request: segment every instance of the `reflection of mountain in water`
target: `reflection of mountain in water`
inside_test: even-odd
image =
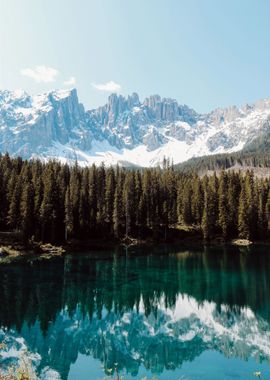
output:
[[[183,362],[190,361],[207,349],[214,349],[229,357],[249,358],[253,356],[260,360],[268,360],[270,356],[270,328],[269,324],[270,286],[269,272],[270,260],[263,252],[241,254],[235,250],[221,251],[210,250],[203,252],[185,252],[177,254],[155,254],[146,257],[135,252],[128,257],[116,252],[111,258],[106,254],[100,253],[100,259],[96,260],[82,255],[49,262],[7,266],[0,268],[0,290],[3,298],[0,307],[0,320],[2,327],[15,328],[20,336],[24,338],[30,350],[41,355],[40,370],[48,366],[60,372],[63,378],[67,377],[71,363],[76,361],[78,353],[87,354],[99,359],[106,368],[111,368],[115,362],[122,368],[135,375],[141,364],[157,373],[180,366]]]

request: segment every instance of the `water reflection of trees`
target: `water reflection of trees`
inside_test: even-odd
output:
[[[150,254],[146,250],[124,252],[118,251],[110,253],[103,252],[97,253],[98,259],[92,256],[76,255],[50,261],[8,265],[0,267],[0,323],[2,327],[13,328],[22,333],[42,356],[44,365],[53,363],[60,368],[66,379],[70,364],[75,361],[79,352],[92,355],[100,360],[108,368],[115,362],[121,361],[121,366],[135,375],[138,370],[139,362],[132,357],[123,355],[114,348],[116,338],[106,330],[106,326],[102,322],[106,313],[106,323],[113,323],[126,312],[136,313],[143,303],[144,314],[158,319],[162,325],[162,317],[159,312],[161,299],[168,309],[174,309],[178,294],[186,294],[202,304],[206,301],[213,301],[217,306],[217,311],[225,304],[230,315],[238,315],[244,306],[250,307],[258,316],[266,321],[270,322],[270,258],[264,250],[258,248],[241,253],[235,248],[220,248],[188,250],[164,247],[157,249]],[[161,372],[165,368],[172,368],[187,360],[192,360],[209,346],[197,337],[186,344],[179,345],[169,337],[161,342],[154,339],[146,343],[136,338],[134,323],[129,333],[134,335],[130,343],[144,352],[144,366]],[[82,330],[81,334],[66,333],[64,329],[69,329],[75,319],[79,319]],[[95,337],[102,326],[106,333],[105,337]],[[73,318],[73,322],[66,321],[66,314]],[[27,332],[28,327],[32,328]]]
[[[193,297],[199,302],[206,300],[213,301],[218,305],[226,304],[232,307],[239,306],[248,306],[267,320],[270,318],[270,257],[262,249],[258,252],[240,253],[235,249],[230,248],[216,249],[206,249],[194,251],[182,251],[175,255],[173,249],[164,255],[164,249],[159,248],[160,252],[145,256],[142,252],[132,252],[127,255],[117,252],[110,257],[104,252],[101,260],[92,259],[84,255],[73,256],[46,262],[39,262],[9,265],[0,267],[0,292],[1,296],[0,311],[0,326],[10,327],[14,326],[19,330],[24,321],[30,325],[39,320],[45,333],[49,322],[54,321],[58,313],[65,308],[70,314],[74,313],[78,305],[84,315],[88,314],[90,318],[95,314],[101,319],[103,309],[121,314],[134,308],[138,310],[141,298],[143,301],[145,314],[156,313],[161,296],[164,296],[167,307],[173,308],[178,294],[184,293]]]

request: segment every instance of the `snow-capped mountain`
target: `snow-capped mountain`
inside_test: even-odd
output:
[[[224,109],[217,109],[207,114],[199,114],[185,105],[179,105],[175,100],[154,95],[141,102],[136,92],[126,98],[120,95],[113,94],[109,96],[107,104],[94,110],[86,111],[79,102],[76,90],[59,90],[32,97],[22,90],[12,91],[0,90],[0,153],[8,152],[13,156],[19,155],[25,158],[41,157],[45,159],[56,158],[64,162],[77,160],[80,165],[103,162],[108,165],[119,163],[143,166],[153,166],[161,164],[164,158],[168,158],[175,163],[182,162],[192,157],[228,152],[232,152],[240,150],[257,136],[270,130],[270,100],[261,100],[252,105],[246,105],[240,108],[234,106]]]

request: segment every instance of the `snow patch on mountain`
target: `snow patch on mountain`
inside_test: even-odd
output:
[[[193,157],[219,153],[229,153],[241,150],[246,144],[251,142],[257,136],[270,130],[270,100],[264,99],[252,105],[246,105],[240,108],[234,106],[224,109],[217,109],[208,114],[199,114],[185,105],[180,105],[173,99],[166,98],[162,99],[159,95],[153,95],[140,102],[138,95],[134,93],[126,98],[120,95],[113,94],[109,96],[107,104],[94,110],[85,111],[83,105],[79,103],[76,89],[69,90],[65,89],[53,91],[32,97],[22,90],[10,91],[0,90],[0,153],[8,152],[13,156],[21,156],[27,159],[37,157],[47,160],[56,158],[62,162],[72,162],[76,160],[80,165],[99,164],[103,162],[107,165],[119,164],[146,167],[161,165],[164,158],[168,158],[175,163],[179,163]]]

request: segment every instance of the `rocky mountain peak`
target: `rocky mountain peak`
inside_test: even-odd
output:
[[[199,114],[185,105],[181,105],[173,98],[162,98],[158,95],[151,95],[141,102],[137,93],[133,93],[127,97],[115,94],[110,95],[106,104],[96,109],[85,111],[83,105],[79,103],[76,89],[70,90],[57,90],[32,97],[23,90],[12,91],[0,90],[0,153],[8,152],[12,155],[20,155],[25,158],[37,157],[50,158],[59,158],[64,161],[77,160],[82,164],[104,161],[108,165],[123,161],[142,166],[151,166],[161,164],[164,157],[171,158],[176,163],[181,162],[191,157],[239,150],[259,135],[268,131],[270,115],[270,100],[262,100],[252,105],[247,105],[240,108],[234,106],[223,109],[219,108],[208,114]]]
[[[225,122],[231,122],[239,117],[243,116],[241,111],[238,107],[234,106],[230,106],[232,107],[224,108],[225,109],[219,108],[215,109],[210,115],[210,119],[214,125],[218,125]]]
[[[140,106],[140,102],[138,94],[134,92],[134,93],[131,94],[133,95],[129,95],[127,101],[128,101],[128,105],[130,109],[134,107],[138,107]]]

